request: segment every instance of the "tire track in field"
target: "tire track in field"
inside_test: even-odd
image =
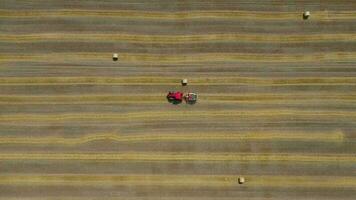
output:
[[[159,64],[183,64],[196,63],[219,62],[274,62],[278,63],[289,62],[317,62],[317,63],[329,61],[356,61],[356,52],[329,52],[327,53],[297,54],[286,54],[240,53],[204,53],[182,54],[156,54],[124,53],[119,53],[119,62],[124,63]],[[0,62],[8,62],[31,61],[52,63],[52,62],[96,61],[108,61],[112,60],[111,53],[83,53],[60,53],[38,54],[4,54],[0,55]]]
[[[168,152],[126,152],[124,153],[0,153],[0,160],[74,160],[83,160],[100,162],[101,161],[106,161],[145,162],[194,162],[198,161],[203,162],[223,162],[227,161],[246,162],[250,161],[263,162],[303,162],[308,163],[323,162],[330,163],[328,162],[345,163],[356,163],[356,155],[352,154],[289,154],[285,153],[275,154],[271,154],[239,153],[206,153],[184,152],[166,153]]]
[[[151,133],[136,135],[123,135],[112,133],[93,134],[80,137],[71,138],[55,137],[0,137],[0,144],[17,144],[46,145],[79,145],[102,140],[118,142],[127,142],[131,143],[142,142],[172,141],[176,142],[193,141],[261,141],[287,141],[330,142],[341,142],[345,139],[343,133],[339,131],[311,132],[290,132],[286,133],[280,132],[270,132],[267,131],[263,132],[233,133],[226,133],[222,132],[216,133],[187,133],[183,134],[179,133],[171,134]]]
[[[82,33],[72,34],[64,33],[62,34],[43,34],[17,35],[0,35],[0,42],[5,42],[26,43],[56,41],[54,42],[63,41],[76,41],[117,42],[140,43],[171,44],[182,44],[203,43],[226,42],[240,42],[263,43],[290,43],[323,42],[352,42],[356,41],[356,34],[321,34],[299,35],[288,35],[266,34],[219,34],[197,35],[150,35],[118,34],[80,34]]]
[[[50,11],[46,10],[23,10],[19,12],[16,10],[6,10],[2,9],[0,12],[0,18],[28,18],[51,17],[68,17],[72,18],[77,17],[100,17],[121,18],[141,20],[158,20],[162,21],[202,20],[241,20],[288,21],[297,21],[302,20],[302,12],[275,12],[261,11],[221,10],[178,12],[159,12],[149,11],[127,10],[77,10],[73,9],[69,10],[59,9]],[[312,20],[319,21],[342,20],[356,20],[356,12],[352,11],[313,11]]]

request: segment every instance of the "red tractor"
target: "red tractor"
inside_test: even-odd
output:
[[[183,93],[178,91],[176,92],[170,91],[167,95],[167,99],[169,102],[176,103],[181,103],[183,99]]]
[[[181,92],[177,91],[177,92],[170,91],[167,95],[167,100],[172,103],[174,104],[178,104],[182,102],[183,100],[184,99],[186,103],[191,104],[195,104],[197,100],[197,95],[196,93],[192,93],[190,92],[185,95]]]

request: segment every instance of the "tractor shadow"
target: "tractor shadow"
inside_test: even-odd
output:
[[[182,101],[171,99],[167,97],[168,98],[166,98],[168,102],[174,105],[177,105],[182,103]]]

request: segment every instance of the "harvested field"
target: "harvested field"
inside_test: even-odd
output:
[[[0,200],[91,199],[159,200],[308,199],[318,200],[339,199],[356,199],[356,0],[292,1],[262,0],[170,0],[93,1],[51,0],[34,1],[0,0]],[[168,91],[197,92],[199,96],[197,104],[170,104],[165,97]],[[303,20],[302,13],[307,10],[312,13],[309,19]],[[182,78],[188,78],[188,85],[183,87],[180,83]],[[118,61],[112,61],[113,52],[118,54]],[[241,176],[247,181],[243,184],[238,183]]]

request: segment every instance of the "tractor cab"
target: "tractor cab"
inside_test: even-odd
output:
[[[167,96],[167,100],[172,103],[177,104],[182,102],[183,98],[183,93],[178,91],[177,92],[171,91],[169,92],[168,92]]]

